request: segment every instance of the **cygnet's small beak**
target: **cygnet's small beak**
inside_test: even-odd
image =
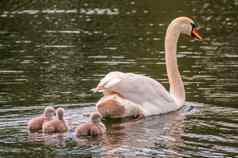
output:
[[[191,36],[196,38],[202,41],[203,41],[203,38],[200,36],[197,28],[193,28],[191,34]]]

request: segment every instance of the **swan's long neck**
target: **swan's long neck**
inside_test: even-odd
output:
[[[166,33],[165,42],[165,55],[166,67],[169,81],[170,87],[170,93],[175,99],[176,103],[178,106],[182,106],[184,104],[185,100],[185,93],[184,86],[180,73],[178,69],[176,53],[177,49],[177,43],[180,33],[180,32],[174,23],[171,23],[168,28]]]

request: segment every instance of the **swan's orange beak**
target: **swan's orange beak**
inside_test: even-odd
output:
[[[197,28],[193,28],[191,34],[191,36],[200,40],[203,41],[203,38],[200,36]]]

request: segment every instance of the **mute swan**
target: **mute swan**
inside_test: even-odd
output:
[[[42,128],[44,133],[50,133],[61,132],[59,133],[65,132],[67,131],[67,127],[66,123],[64,119],[64,109],[62,108],[58,108],[56,111],[56,118],[45,123],[44,123]]]
[[[160,114],[169,112],[174,111],[182,107],[185,101],[185,94],[184,85],[180,74],[178,68],[176,54],[177,46],[177,42],[179,38],[180,34],[185,34],[196,38],[202,41],[202,37],[198,33],[197,25],[193,20],[187,17],[178,17],[171,22],[168,27],[166,32],[165,41],[165,54],[166,68],[168,76],[170,88],[170,93],[157,81],[149,77],[141,75],[131,73],[115,72],[111,72],[106,75],[99,83],[95,89],[95,91],[99,92],[103,92],[104,96],[100,99],[96,105],[97,111],[103,116],[109,116],[117,118],[121,118],[131,116],[137,116],[141,117]]]
[[[55,110],[54,108],[49,106],[50,107],[46,107],[44,111],[44,113],[37,117],[31,119],[28,123],[28,129],[32,132],[37,131],[42,129],[42,127],[43,123],[44,123],[51,120],[55,115]]]
[[[76,136],[95,136],[102,135],[104,132],[105,134],[106,128],[105,126],[101,121],[102,116],[97,112],[90,114],[90,121],[92,122],[85,123],[81,125],[75,130]]]

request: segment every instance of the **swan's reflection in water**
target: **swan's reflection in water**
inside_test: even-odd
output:
[[[143,120],[126,122],[124,123],[112,124],[105,140],[104,146],[110,154],[129,155],[135,156],[138,155],[142,155],[146,156],[153,155],[162,155],[170,153],[172,154],[176,153],[177,144],[183,145],[183,140],[181,137],[183,134],[183,124],[185,116],[181,111],[176,111],[178,112],[173,112],[165,115],[149,117]]]

